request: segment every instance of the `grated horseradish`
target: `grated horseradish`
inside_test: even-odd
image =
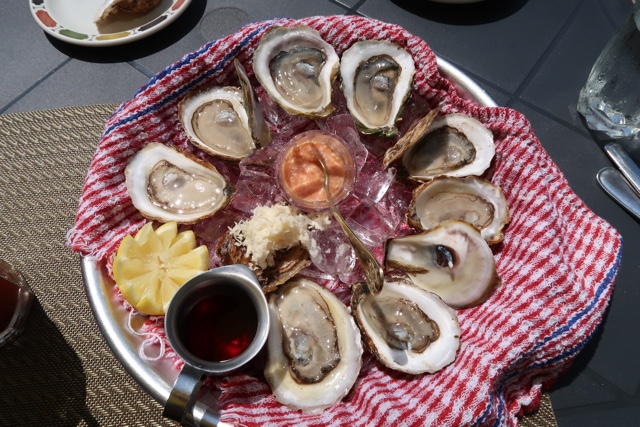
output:
[[[260,206],[255,208],[252,217],[244,221],[236,223],[231,232],[235,239],[237,246],[245,246],[247,256],[251,257],[251,261],[263,269],[274,264],[274,256],[277,251],[287,249],[300,244],[304,246],[312,256],[318,250],[316,242],[311,237],[311,230],[324,230],[330,223],[330,218],[327,212],[307,215],[291,205],[277,204],[270,206]]]

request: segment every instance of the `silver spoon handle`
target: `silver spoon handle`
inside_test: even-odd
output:
[[[640,199],[620,172],[614,168],[608,167],[600,170],[597,175],[597,180],[606,193],[623,207],[637,219],[640,220]]]
[[[640,169],[633,160],[622,147],[618,143],[612,142],[614,143],[609,143],[603,148],[612,161],[624,176],[638,195],[640,195]]]
[[[349,240],[363,269],[365,275],[365,279],[370,292],[377,295],[381,291],[384,280],[384,273],[381,266],[375,257],[352,230],[335,206],[332,200],[329,185],[329,175],[325,165],[320,155],[316,151],[316,156],[323,173],[324,179],[324,191],[331,211],[334,216]]]

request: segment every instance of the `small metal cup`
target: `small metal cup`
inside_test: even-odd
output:
[[[0,306],[0,346],[8,342],[23,330],[33,297],[32,291],[21,273],[5,261],[0,260],[0,297],[2,300]]]
[[[169,304],[165,318],[165,330],[168,341],[178,356],[182,358],[185,364],[176,381],[164,407],[163,415],[185,424],[195,424],[193,410],[195,398],[205,375],[222,375],[230,373],[242,367],[256,356],[265,344],[269,329],[269,315],[267,301],[254,273],[244,265],[231,265],[209,270],[187,281],[176,293]],[[179,332],[179,328],[187,313],[200,301],[212,295],[233,295],[239,298],[246,298],[254,306],[257,317],[257,328],[254,338],[247,348],[236,357],[222,361],[210,361],[201,359],[190,352],[183,341]],[[197,425],[207,424],[202,422]]]

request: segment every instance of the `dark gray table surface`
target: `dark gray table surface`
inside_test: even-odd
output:
[[[623,257],[612,300],[602,327],[576,360],[571,370],[561,378],[550,393],[559,426],[640,426],[640,342],[635,326],[640,323],[640,294],[637,282],[640,275],[640,228],[637,222],[600,190],[595,178],[598,169],[612,165],[583,123],[575,108],[578,94],[598,54],[631,7],[631,0],[489,0],[471,5],[443,5],[424,0],[316,0],[312,1],[288,0],[194,0],[183,15],[162,31],[143,40],[126,45],[103,48],[90,48],[71,45],[47,36],[33,20],[26,0],[0,1],[0,24],[4,31],[0,45],[0,114],[52,108],[126,101],[159,70],[211,40],[232,33],[246,23],[277,17],[297,18],[314,15],[357,14],[401,25],[427,42],[436,53],[464,71],[483,87],[500,104],[524,112],[547,151],[565,175],[573,189],[595,213],[608,221],[622,234],[624,241]]]

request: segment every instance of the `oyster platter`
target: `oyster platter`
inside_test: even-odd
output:
[[[242,371],[223,377],[209,377],[205,384],[220,393],[218,403],[221,421],[246,425],[517,425],[522,412],[537,408],[543,386],[555,380],[600,322],[610,294],[620,249],[619,235],[580,201],[542,148],[525,117],[513,110],[479,103],[442,75],[428,44],[397,26],[352,15],[295,20],[281,19],[252,24],[185,57],[155,77],[108,120],[86,182],[68,244],[105,273],[108,285],[88,288],[91,300],[112,299],[130,316],[142,318],[141,326],[130,331],[146,340],[138,348],[142,364],[169,363],[176,376],[183,362],[173,353],[164,335],[163,318],[172,296],[183,283],[202,272],[223,265],[244,264],[254,272],[268,300],[272,325],[264,352]],[[328,208],[327,193],[351,228],[383,266],[385,277],[381,291],[370,288],[352,246]],[[577,261],[586,253],[601,263],[601,269]],[[592,244],[579,243],[586,234]],[[325,193],[323,170],[328,174]]]

